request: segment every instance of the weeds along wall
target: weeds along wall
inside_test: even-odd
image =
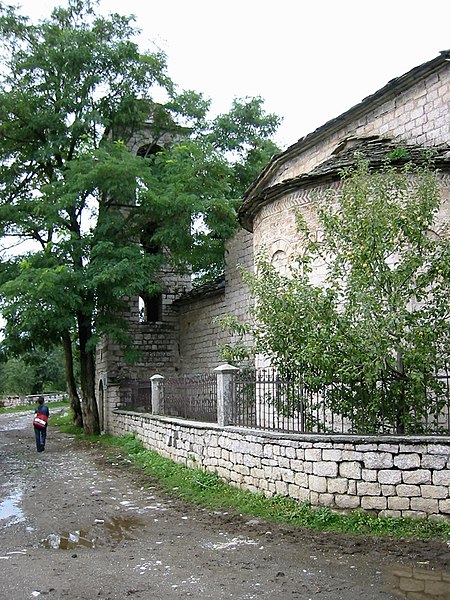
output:
[[[317,506],[325,506],[335,510],[363,509],[387,517],[406,517],[450,520],[450,437],[404,437],[292,435],[248,430],[116,410],[113,416],[112,431],[113,435],[135,434],[147,450],[151,449],[176,462],[214,472],[231,485],[254,492],[262,492],[269,497],[278,494]]]

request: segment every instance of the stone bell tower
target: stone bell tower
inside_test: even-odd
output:
[[[158,284],[160,292],[151,296],[143,294],[139,296],[126,298],[126,308],[122,316],[126,320],[132,341],[132,353],[137,359],[129,361],[122,348],[117,342],[106,336],[99,341],[96,351],[96,392],[102,431],[108,431],[111,420],[111,411],[120,406],[142,411],[151,409],[150,388],[150,377],[156,373],[175,374],[180,363],[178,321],[173,302],[192,287],[190,275],[180,276],[168,267],[162,267],[152,282]],[[154,154],[174,141],[181,133],[165,133],[155,138],[154,129],[149,121],[138,134],[133,136],[127,144],[131,151],[142,156]],[[140,241],[144,252],[159,252],[160,249],[146,243],[155,229],[155,224],[149,223]]]

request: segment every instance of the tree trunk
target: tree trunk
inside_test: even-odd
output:
[[[94,351],[89,346],[89,342],[91,338],[91,319],[87,316],[80,313],[77,315],[80,357],[80,371],[82,402],[83,420],[83,427],[85,435],[96,435],[100,434],[99,412],[96,400],[95,387],[95,360]]]
[[[65,374],[66,386],[71,408],[73,413],[73,424],[79,427],[83,427],[83,420],[81,404],[76,385],[74,373],[73,362],[72,342],[71,341],[69,332],[63,332],[62,339],[65,362]]]

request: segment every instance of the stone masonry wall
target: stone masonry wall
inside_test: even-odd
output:
[[[192,298],[185,302],[180,302],[178,306],[179,326],[180,373],[188,374],[209,372],[221,362],[219,354],[219,345],[232,341],[229,335],[213,320],[226,314],[231,314],[244,320],[247,318],[250,300],[248,292],[242,281],[240,266],[250,271],[253,267],[252,235],[242,229],[227,245],[226,256],[225,288],[212,296]],[[162,371],[160,375],[167,375]]]
[[[433,146],[441,144],[447,144],[450,138],[450,120],[448,115],[450,99],[450,61],[440,71],[430,75],[399,95],[380,104],[376,103],[361,116],[336,131],[289,161],[283,163],[280,170],[267,185],[269,186],[311,171],[316,166],[327,159],[341,141],[350,136],[363,136],[377,135],[398,140],[405,143]]]
[[[133,433],[149,448],[177,462],[213,471],[232,485],[254,492],[263,492],[268,496],[279,494],[318,506],[326,506],[335,510],[365,509],[381,516],[443,519],[450,520],[450,438],[348,436],[290,435],[218,426],[117,410],[114,414],[112,433],[118,435]]]

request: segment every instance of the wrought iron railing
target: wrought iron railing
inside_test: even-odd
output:
[[[131,410],[139,412],[152,412],[151,383],[150,379],[144,380],[127,380],[120,383],[120,405],[127,410]]]
[[[273,369],[261,370],[244,370],[236,375],[234,381],[234,397],[232,413],[232,423],[237,426],[294,433],[357,434],[407,434],[450,435],[450,378],[448,373],[438,375],[411,400],[402,396],[402,389],[394,390],[382,381],[369,391],[363,385],[353,382],[352,386],[339,383],[314,389],[302,382],[301,378],[293,379],[281,378]]]
[[[216,374],[200,374],[198,375],[187,375],[165,378],[162,385],[162,410],[164,415],[175,416],[195,420],[209,422],[217,422],[217,379]]]
[[[250,428],[293,433],[382,435],[420,434],[425,435],[450,435],[450,376],[447,371],[431,377],[421,386],[411,389],[396,380],[386,380],[375,383],[371,389],[367,389],[364,382],[336,383],[319,388],[306,384],[301,377],[285,379],[272,369],[260,370],[249,369],[235,370],[231,367],[229,384],[221,392],[221,423]],[[155,383],[154,411],[158,414],[206,422],[218,422],[218,374],[212,373],[162,378]],[[151,381],[124,381],[121,385],[121,406],[129,410],[152,412]]]

